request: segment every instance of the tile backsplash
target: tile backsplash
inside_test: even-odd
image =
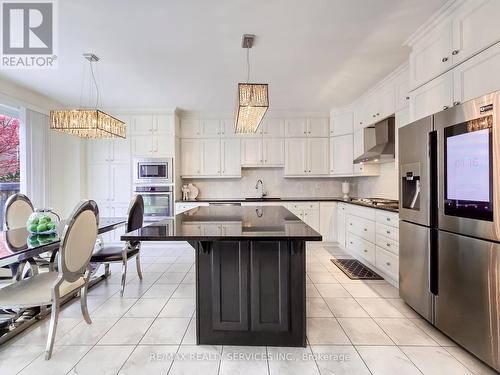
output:
[[[269,197],[339,197],[342,195],[341,190],[341,184],[345,179],[321,178],[283,178],[283,168],[242,168],[242,177],[239,179],[184,179],[182,183],[186,184],[191,182],[199,188],[199,198],[234,198],[255,197],[260,196],[260,185],[258,190],[255,189],[256,182],[260,179],[263,181],[264,189]],[[350,195],[354,196],[356,192],[352,191],[354,187],[352,187]]]
[[[339,178],[283,178],[283,168],[242,168],[242,178],[236,179],[184,179],[183,184],[192,183],[199,188],[199,198],[209,199],[214,198],[235,198],[256,197],[260,196],[260,185],[258,191],[255,187],[257,180],[261,179],[264,184],[264,189],[269,197],[342,197],[341,186],[342,182],[346,180],[350,182],[350,197],[376,197],[392,199],[398,199],[397,172],[394,163],[381,164],[381,176],[373,177]]]

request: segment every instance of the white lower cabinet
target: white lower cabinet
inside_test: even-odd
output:
[[[372,208],[362,207],[353,204],[339,203],[337,215],[338,234],[339,244],[355,257],[368,264],[372,268],[377,272],[388,278],[388,280],[396,284],[398,280],[398,273],[399,235],[398,231],[399,221],[397,213]],[[345,227],[341,222],[343,219],[345,223]],[[345,241],[341,240],[344,235]]]
[[[337,202],[320,202],[320,232],[323,238],[323,242],[337,242]]]
[[[347,209],[348,205],[345,203],[338,203],[337,216],[337,241],[341,247],[345,247],[346,245],[346,223]]]
[[[285,206],[294,214],[315,230],[320,233],[320,206],[319,202],[288,202]]]
[[[216,223],[216,222],[208,224],[204,222],[197,222],[193,221],[188,223],[183,223],[183,231],[186,235],[213,236],[228,236],[233,235],[237,236],[242,234],[242,227],[241,222],[222,222]]]

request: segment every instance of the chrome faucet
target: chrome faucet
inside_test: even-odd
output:
[[[255,186],[255,189],[258,190],[259,188],[259,182],[261,186],[261,198],[263,198],[268,195],[267,194],[264,190],[264,187],[263,182],[260,178],[258,181],[257,179],[257,182]]]

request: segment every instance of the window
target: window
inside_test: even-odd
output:
[[[4,206],[5,202],[10,195],[17,193],[20,189],[20,142],[19,133],[20,123],[19,116],[9,111],[3,111],[0,106],[0,229],[4,227]]]

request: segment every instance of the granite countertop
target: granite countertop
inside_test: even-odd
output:
[[[322,236],[312,228],[285,208],[277,206],[256,207],[252,206],[203,206],[178,214],[175,218],[159,221],[121,236],[121,240],[126,241],[217,241],[230,240],[234,241],[247,240],[257,241],[284,240],[322,241]]]
[[[267,197],[265,198],[202,198],[194,200],[189,200],[185,201],[179,200],[175,203],[194,203],[199,202],[208,203],[212,202],[217,203],[245,202],[249,203],[256,202],[254,203],[263,202],[298,202],[302,201],[313,202],[342,202],[366,207],[379,209],[391,212],[399,212],[398,209],[388,206],[375,205],[352,200],[353,198],[344,199],[340,197],[286,197],[282,198],[276,197]]]

